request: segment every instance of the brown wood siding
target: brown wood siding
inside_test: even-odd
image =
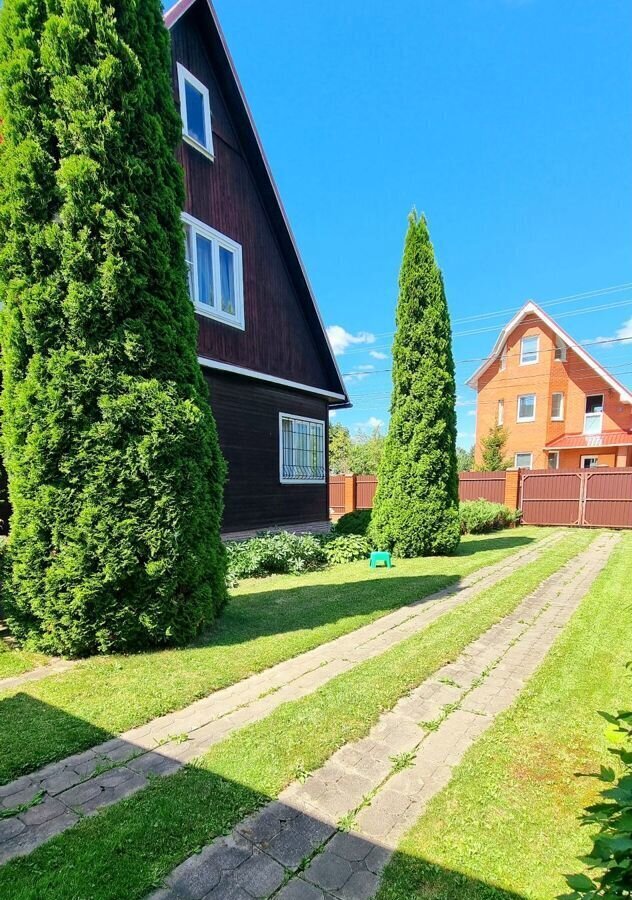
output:
[[[283,256],[250,167],[243,151],[213,64],[199,9],[193,8],[172,28],[174,91],[178,103],[176,61],[181,63],[209,88],[215,160],[211,161],[185,142],[179,150],[179,157],[184,167],[186,195],[185,211],[241,244],[243,249],[245,332],[205,317],[198,317],[200,329],[198,344],[200,355],[315,387],[339,391],[331,372],[331,363],[325,359],[314,338],[314,323],[308,320]]]
[[[327,485],[299,484],[281,484],[279,473],[279,412],[325,420],[327,446],[327,404],[325,400],[261,381],[205,370],[204,374],[210,389],[212,407],[217,424],[221,448],[228,464],[228,479],[225,492],[225,508],[223,526],[225,532],[327,521],[329,517]]]

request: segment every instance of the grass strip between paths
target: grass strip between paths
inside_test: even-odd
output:
[[[310,696],[283,705],[265,719],[238,732],[211,749],[197,764],[169,777],[157,779],[142,792],[86,820],[23,859],[14,860],[0,870],[0,896],[20,900],[45,897],[49,900],[113,900],[143,898],[175,865],[220,834],[229,831],[241,818],[278,793],[294,779],[321,766],[339,746],[366,735],[381,713],[393,707],[397,700],[450,660],[454,660],[470,642],[509,613],[547,577],[588,545],[595,534],[579,531],[568,536],[539,559],[520,570],[381,655],[336,678]]]
[[[548,529],[522,528],[489,535],[464,537],[456,556],[399,560],[393,569],[370,570],[365,560],[295,576],[279,576],[245,582],[237,589],[213,631],[194,647],[125,656],[95,657],[78,664],[72,671],[27,684],[0,696],[0,784],[92,746],[161,715],[183,707],[222,688],[354,630],[406,604],[426,596],[487,565],[491,565],[552,532]]]
[[[432,801],[424,815],[403,841],[386,871],[378,900],[509,900],[517,897],[532,900],[548,900],[568,891],[562,874],[582,870],[576,858],[587,853],[591,845],[589,831],[578,823],[584,807],[594,802],[602,784],[584,776],[599,770],[601,764],[612,765],[614,758],[607,751],[604,720],[597,713],[630,707],[631,686],[624,667],[632,657],[632,603],[628,586],[632,583],[632,534],[626,534],[544,663],[514,705],[494,725],[467,754],[446,789]]]

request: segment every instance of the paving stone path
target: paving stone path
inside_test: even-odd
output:
[[[428,801],[448,783],[453,770],[476,740],[514,700],[546,655],[604,565],[619,538],[614,534],[599,536],[589,548],[540,585],[516,610],[469,645],[455,662],[444,667],[384,714],[366,737],[339,749],[317,773],[287,788],[280,797],[240,823],[229,836],[223,836],[178,866],[149,900],[248,900],[272,897],[279,900],[368,900],[378,890],[380,875],[401,837],[418,819]]]
[[[20,675],[0,679],[0,692],[9,691],[31,682],[37,681],[50,676],[63,673],[74,667],[77,663],[74,661],[55,658],[45,665],[37,667]]]
[[[394,611],[352,632],[204,698],[179,711],[163,716],[86,751],[74,755],[0,787],[0,809],[16,811],[15,815],[0,819],[0,865],[17,856],[29,854],[41,844],[75,824],[81,816],[91,814],[148,786],[148,776],[171,774],[241,727],[262,719],[283,703],[301,698],[313,692],[333,678],[362,662],[384,652],[522,567],[536,559],[562,538],[564,532],[555,532],[535,544],[466,577],[457,584]]]

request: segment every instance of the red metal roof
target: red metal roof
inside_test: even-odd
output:
[[[578,434],[571,434],[562,436],[552,441],[546,445],[544,449],[549,450],[572,449],[579,449],[599,447],[615,447],[627,445],[632,445],[632,432],[622,431],[612,431],[592,435]]]

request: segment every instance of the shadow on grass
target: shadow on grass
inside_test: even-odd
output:
[[[368,563],[359,563],[353,573],[353,579],[347,582],[306,585],[302,584],[294,585],[292,575],[269,590],[265,589],[266,579],[262,579],[256,590],[234,596],[214,628],[196,642],[196,646],[235,644],[261,637],[314,628],[354,616],[388,612],[461,581],[461,575],[452,573],[413,575],[406,574],[406,564],[414,561],[396,561],[393,568],[369,569]],[[461,544],[458,552],[452,559],[473,556],[479,552],[503,549],[523,549],[535,540],[513,531],[493,538],[473,539]],[[333,579],[336,573],[336,567],[323,571]]]
[[[152,890],[166,885],[170,900],[197,897],[269,898],[286,885],[278,897],[373,897],[384,874],[378,900],[523,900],[519,895],[397,852],[383,873],[387,859],[380,845],[359,834],[341,833],[317,815],[279,802],[256,786],[274,781],[281,788],[283,753],[254,752],[254,759],[235,763],[230,753],[212,752],[206,760],[193,764],[185,741],[151,749],[113,738],[104,753],[88,762],[83,758],[73,786],[61,772],[48,773],[48,781],[30,786],[39,815],[29,821],[27,812],[2,818],[5,828],[0,837],[0,896],[19,900],[84,898],[94,900],[143,900]],[[28,806],[30,801],[23,784],[15,799]],[[6,827],[12,822],[21,823],[20,815],[25,815],[26,829]],[[17,807],[10,795],[2,798],[5,805]],[[42,814],[50,806],[56,812],[52,817]],[[172,871],[195,853],[181,870]],[[311,860],[318,859],[320,864],[311,870]],[[323,855],[327,855],[330,865],[323,867]],[[229,843],[217,839],[230,834]]]
[[[0,700],[0,784],[28,772],[104,741],[110,736],[105,727],[123,731],[166,712],[183,707],[254,674],[350,632],[376,618],[458,582],[459,574],[407,575],[404,560],[400,568],[376,572],[357,565],[348,582],[294,586],[291,576],[280,587],[243,594],[230,603],[212,632],[189,648],[128,656],[97,658],[67,673],[32,684],[28,693],[20,692]],[[518,549],[529,545],[533,539],[514,530],[490,538],[470,540],[462,544],[458,555],[469,556],[483,550]],[[337,574],[334,567],[326,572],[334,583]]]

